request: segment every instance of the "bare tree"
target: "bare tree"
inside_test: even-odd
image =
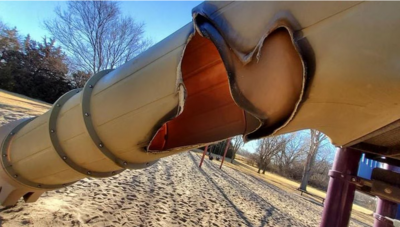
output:
[[[7,28],[7,27],[1,20],[0,23],[0,31]]]
[[[44,22],[46,28],[58,42],[60,42],[66,51],[70,59],[72,67],[76,69],[94,74],[102,70],[114,68],[126,62],[149,46],[149,41],[144,38],[144,24],[135,22],[131,17],[123,17],[121,13],[117,2],[105,1],[68,1],[66,10],[62,10],[58,7],[55,11],[57,17],[52,20],[48,20]]]
[[[91,77],[91,74],[79,70],[77,71],[71,75],[71,81],[76,88],[83,88],[88,79]]]
[[[253,153],[242,147],[237,151],[237,154],[241,154],[240,155],[248,158],[249,157],[253,154]]]
[[[286,144],[285,149],[282,149],[277,155],[277,165],[281,174],[285,176],[289,173],[292,168],[294,163],[300,159],[301,157],[305,155],[306,151],[306,144],[303,142],[302,137],[299,133],[292,133],[286,136]]]
[[[235,136],[231,141],[231,149],[233,150],[232,159],[231,157],[231,162],[232,164],[235,158],[237,153],[243,145],[244,144],[243,137],[241,136]]]
[[[265,174],[266,169],[275,155],[280,152],[285,148],[286,139],[282,136],[277,136],[273,137],[269,137],[258,140],[257,143],[258,147],[257,147],[255,156],[257,165],[258,167],[258,173],[260,173],[262,169],[263,170],[262,174]]]
[[[311,171],[314,166],[318,151],[321,146],[322,148],[322,144],[326,137],[324,134],[316,130],[311,129],[310,132],[310,143],[309,150],[307,156],[306,163],[304,167],[303,174],[301,182],[300,189],[305,191],[307,187],[311,174]]]
[[[321,189],[326,190],[329,182],[329,170],[331,169],[332,165],[334,151],[334,147],[332,146],[326,146],[323,144],[321,149],[319,149],[316,160],[311,172],[310,181],[309,183],[316,187],[320,188]]]
[[[0,50],[1,52],[7,50],[12,50],[16,51],[20,50],[20,42],[19,44],[20,38],[17,30],[15,26],[13,29],[11,29],[5,24],[1,21],[0,22]],[[0,57],[1,55],[3,53],[0,53]]]

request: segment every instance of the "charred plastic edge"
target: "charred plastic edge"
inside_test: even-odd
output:
[[[158,160],[153,161],[145,163],[133,163],[123,160],[118,157],[108,149],[104,143],[103,143],[95,130],[94,125],[92,119],[90,106],[92,95],[93,90],[98,81],[108,74],[111,70],[105,70],[98,73],[90,78],[85,85],[83,89],[82,100],[82,114],[86,129],[91,139],[95,145],[106,157],[112,161],[117,165],[125,169],[140,169],[145,168],[157,162]]]
[[[196,22],[199,28],[199,32],[205,37],[211,40],[217,48],[226,70],[230,86],[230,92],[232,96],[235,103],[245,111],[257,118],[260,122],[260,128],[262,124],[259,116],[262,115],[241,93],[239,89],[236,84],[235,77],[234,62],[233,64],[232,55],[230,51],[230,47],[226,43],[223,37],[213,25],[205,18],[201,16],[196,16]]]
[[[275,134],[280,130],[288,125],[292,121],[308,94],[308,87],[315,71],[315,61],[314,52],[310,44],[306,38],[302,36],[301,31],[297,32],[292,28],[295,27],[301,30],[301,27],[294,17],[289,12],[278,12],[268,27],[269,28],[256,47],[250,54],[253,56],[262,46],[262,44],[268,36],[276,30],[281,28],[286,29],[290,36],[292,41],[292,43],[300,58],[303,68],[303,81],[301,93],[297,103],[293,108],[292,113],[286,119],[276,123],[267,127],[263,127],[263,122],[268,119],[242,95],[236,84],[234,70],[230,52],[231,49],[225,41],[222,34],[218,31],[218,29],[204,12],[194,11],[195,27],[198,32],[211,40],[217,47],[228,73],[228,77],[230,84],[231,93],[237,105],[239,106],[252,115],[259,119],[262,124],[254,131],[244,135],[245,140],[251,140]]]
[[[300,95],[296,104],[294,105],[290,115],[283,120],[272,125],[266,127],[262,127],[246,137],[251,140],[256,139],[267,136],[278,134],[279,130],[280,130],[287,126],[294,118],[301,106],[304,102],[308,94],[308,87],[310,83],[310,79],[313,77],[315,69],[315,62],[314,53],[307,39],[303,37],[301,32],[294,32],[292,27],[287,20],[279,19],[266,35],[262,39],[263,42],[271,34],[278,29],[285,29],[291,37],[292,44],[300,58],[302,64],[303,70],[303,81]]]
[[[32,118],[26,119],[17,125],[7,136],[4,140],[1,147],[1,151],[2,155],[1,159],[3,168],[10,178],[14,179],[20,183],[24,185],[39,189],[56,189],[60,188],[65,187],[74,183],[76,182],[74,182],[66,184],[50,185],[37,183],[29,180],[22,176],[14,169],[12,164],[12,160],[9,160],[8,153],[10,143],[16,133],[26,125],[30,122],[36,118],[35,116],[34,118]]]

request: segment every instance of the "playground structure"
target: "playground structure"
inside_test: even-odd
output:
[[[238,135],[250,140],[310,128],[322,131],[339,147],[332,171],[321,226],[348,226],[355,189],[380,197],[386,204],[400,203],[400,175],[392,170],[374,169],[371,180],[356,177],[362,152],[370,159],[400,167],[399,131],[400,107],[399,43],[400,3],[394,2],[205,2],[193,9],[193,21],[137,57],[116,69],[103,71],[91,78],[82,90],[71,91],[60,98],[50,111],[39,117],[13,122],[0,128],[2,170],[0,174],[0,201],[3,206],[14,205],[22,196],[26,202],[35,202],[43,192],[67,186],[85,177],[108,177],[119,173],[125,169],[145,168],[161,158]],[[385,205],[378,205],[375,226],[393,226],[392,212],[385,212]]]
[[[391,223],[386,222],[387,216],[393,221],[397,221],[395,219],[400,220],[400,204],[398,204],[377,198],[377,206],[378,210],[374,215],[376,222],[384,222],[375,225],[378,226],[391,226]],[[359,165],[358,176],[365,179],[372,180],[372,174],[375,168],[387,169],[395,172],[400,173],[400,167],[395,167],[391,165],[385,164],[372,160],[365,158],[365,154],[363,154]]]

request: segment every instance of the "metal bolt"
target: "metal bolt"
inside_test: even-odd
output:
[[[65,160],[68,158],[65,156],[63,156],[62,159]]]
[[[14,132],[11,132],[10,135],[14,135]]]
[[[15,173],[14,178],[17,178],[19,176],[16,174]]]
[[[356,178],[353,177],[351,180],[354,182],[356,181]]]
[[[51,128],[50,132],[53,133],[56,131],[52,129]]]
[[[6,157],[7,157],[7,154],[4,154],[1,156]]]
[[[90,175],[91,175],[91,171],[87,171],[87,174]]]
[[[89,85],[89,88],[93,88],[93,85]]]
[[[385,193],[390,194],[392,193],[392,190],[390,188],[386,188],[384,189]]]
[[[115,171],[112,171],[111,174],[115,174]]]
[[[83,114],[87,117],[91,114],[88,113]]]
[[[66,187],[66,184],[61,185],[64,187]]]
[[[40,184],[37,186],[40,188],[43,186]]]
[[[99,143],[99,147],[103,147],[103,144],[101,143]]]
[[[60,107],[60,104],[56,104],[57,107]]]
[[[122,163],[125,165],[127,165],[127,162]]]

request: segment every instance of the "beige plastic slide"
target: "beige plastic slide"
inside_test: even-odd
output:
[[[327,134],[335,145],[346,146],[362,141],[380,146],[374,136],[394,130],[400,117],[400,3],[396,2],[205,2],[193,9],[193,21],[137,57],[116,69],[103,71],[91,78],[83,89],[71,91],[60,98],[49,111],[40,117],[13,122],[0,128],[1,151],[0,192],[0,203],[5,206],[13,205],[22,197],[28,202],[35,202],[44,191],[64,187],[86,177],[107,177],[115,175],[126,169],[144,168],[164,157],[241,134],[248,140],[310,128],[317,129]]]

